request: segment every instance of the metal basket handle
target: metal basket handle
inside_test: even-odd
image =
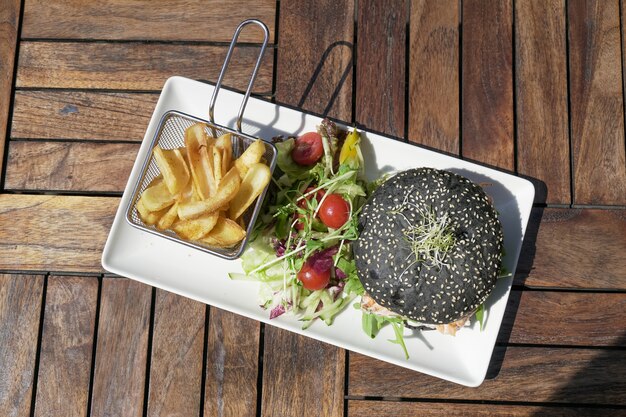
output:
[[[234,34],[212,95],[209,107],[209,118],[211,123],[215,123],[214,118],[214,108],[224,75],[227,69],[235,46],[240,33],[242,31],[243,27],[249,24],[256,24],[260,26],[264,33],[264,40],[262,44],[260,52],[253,71],[246,91],[241,103],[237,118],[236,125],[238,131],[242,132],[241,127],[243,115],[248,100],[261,63],[262,58],[265,52],[269,37],[269,31],[267,27],[262,21],[255,19],[247,19],[239,24]]]

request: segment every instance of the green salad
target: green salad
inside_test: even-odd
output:
[[[303,328],[307,328],[318,318],[331,325],[334,317],[364,291],[358,276],[352,255],[351,245],[357,238],[358,215],[367,198],[367,185],[362,178],[363,166],[359,133],[354,129],[350,133],[340,129],[331,121],[323,119],[316,132],[305,133],[297,138],[279,139],[275,144],[278,150],[277,164],[278,168],[266,199],[264,211],[257,222],[250,243],[241,258],[244,274],[229,274],[232,279],[260,281],[259,305],[268,310],[270,320],[286,313],[291,313],[303,322]]]

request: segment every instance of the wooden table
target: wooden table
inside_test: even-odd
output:
[[[280,0],[216,0],[122,1],[0,0],[0,409],[1,416],[461,416],[626,415],[626,181],[624,111],[625,30],[619,18],[626,15],[626,2],[615,0],[412,0]],[[467,388],[381,362],[216,309],[106,272],[100,267],[101,252],[141,140],[165,78],[175,74],[215,82],[233,30],[241,20],[251,17],[261,18],[271,29],[271,45],[255,88],[257,95],[511,172],[534,181],[537,195],[507,312],[486,380],[480,388]],[[261,39],[254,30],[245,33],[226,84],[242,89]]]

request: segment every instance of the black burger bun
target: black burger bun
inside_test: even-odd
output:
[[[402,172],[389,179],[377,188],[364,206],[359,218],[359,237],[354,246],[354,255],[359,277],[367,293],[380,305],[411,320],[430,325],[447,324],[466,317],[482,304],[494,288],[500,270],[503,245],[502,227],[492,203],[481,187],[464,177],[448,171],[429,168],[418,168]],[[433,239],[423,243],[424,230],[432,232]],[[433,242],[438,251],[427,245]]]

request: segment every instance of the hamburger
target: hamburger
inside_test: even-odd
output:
[[[501,266],[503,235],[501,223],[490,199],[479,185],[460,175],[448,171],[429,168],[418,168],[402,172],[387,180],[375,190],[362,209],[358,223],[359,237],[354,246],[354,257],[359,277],[365,290],[360,307],[368,312],[384,316],[401,317],[407,325],[419,328],[436,328],[444,333],[455,334],[484,302],[494,288]]]

